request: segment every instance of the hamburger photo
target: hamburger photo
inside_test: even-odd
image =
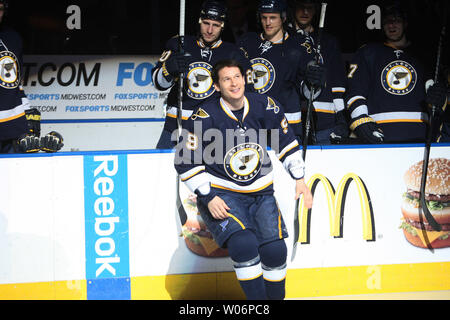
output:
[[[403,230],[406,240],[417,247],[426,248],[444,248],[450,246],[450,183],[449,179],[450,173],[450,160],[445,158],[435,158],[429,160],[427,174],[427,178],[425,188],[425,198],[427,207],[437,223],[441,225],[442,231],[435,231],[428,222],[421,207],[420,200],[420,190],[422,174],[423,161],[418,162],[411,166],[404,174],[404,181],[408,190],[404,194],[401,209],[403,217],[401,227]]]
[[[219,247],[213,238],[212,234],[207,228],[197,208],[196,200],[196,195],[189,195],[189,197],[183,201],[183,204],[187,214],[187,220],[182,229],[182,234],[188,248],[194,253],[200,256],[209,257],[223,257],[228,256],[228,250]]]

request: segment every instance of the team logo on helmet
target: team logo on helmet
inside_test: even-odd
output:
[[[271,63],[267,60],[263,58],[255,58],[250,60],[252,65],[253,73],[253,81],[255,90],[259,93],[265,93],[270,90],[272,86],[275,81],[276,75],[275,69]]]
[[[398,95],[405,95],[412,91],[416,85],[417,79],[417,74],[415,69],[408,63],[399,59],[388,64],[383,70],[381,74],[381,83],[384,89],[391,94]]]
[[[224,167],[226,172],[229,177],[236,181],[242,182],[251,180],[256,177],[260,170],[262,166],[264,155],[263,148],[259,145],[255,143],[245,143],[234,147],[228,151],[224,159]]]
[[[215,91],[211,75],[212,66],[205,62],[194,62],[189,65],[189,69],[187,75],[187,79],[188,85],[186,91],[189,96],[194,99],[204,99],[212,95]]]
[[[11,89],[18,87],[20,82],[19,75],[19,69],[17,61],[17,57],[16,57],[13,52],[7,51],[2,51],[0,54],[0,86],[4,88]]]

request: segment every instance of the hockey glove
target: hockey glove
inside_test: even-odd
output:
[[[169,57],[163,64],[162,69],[163,74],[166,79],[170,76],[173,78],[177,77],[180,73],[184,73],[188,69],[189,61],[188,57],[190,57],[190,55],[186,53],[184,54],[177,52],[173,52]]]
[[[54,131],[52,131],[43,137],[41,137],[40,144],[40,148],[42,151],[49,152],[56,152],[60,150],[64,145],[63,142],[63,137],[58,133]]]
[[[446,86],[442,83],[436,83],[429,87],[426,94],[426,101],[429,105],[434,106],[436,107],[438,115],[439,114],[441,114],[443,109],[445,106],[447,98],[447,90]]]
[[[348,138],[349,136],[349,126],[345,118],[344,112],[343,110],[336,113],[336,124],[332,131],[330,135],[330,140],[332,139],[337,140],[341,140],[344,138]]]
[[[35,108],[33,108],[25,111],[25,115],[27,122],[27,133],[34,136],[39,137],[41,129],[40,125],[41,119],[41,114],[39,110]]]
[[[350,126],[350,129],[354,131],[358,137],[362,139],[364,142],[372,144],[383,143],[384,139],[384,135],[382,131],[377,124],[371,117],[367,116],[361,116],[354,121]]]
[[[305,80],[308,86],[318,88],[323,87],[325,86],[326,78],[326,69],[327,68],[322,65],[318,64],[314,61],[310,61],[307,66],[305,76]]]
[[[40,138],[32,134],[22,134],[24,135],[20,136],[16,143],[15,149],[20,153],[32,153],[39,152],[40,148]]]

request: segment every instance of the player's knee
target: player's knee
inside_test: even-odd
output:
[[[259,249],[262,265],[264,276],[265,279],[269,281],[281,281],[285,278],[286,274],[287,266],[286,262],[287,256],[287,248],[284,240],[277,240],[272,242],[262,245]]]
[[[236,262],[243,262],[251,260],[258,256],[259,256],[258,247],[258,241],[255,235],[252,231],[246,229],[237,232],[231,235],[231,236],[227,241],[227,246],[231,259]]]
[[[258,251],[258,242],[253,232],[247,229],[245,230],[239,231],[233,234],[227,242],[229,254],[233,262],[233,266],[238,279],[242,281],[250,280],[258,277],[262,275],[261,260]]]

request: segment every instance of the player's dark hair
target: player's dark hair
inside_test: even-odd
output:
[[[226,67],[238,67],[242,76],[246,76],[245,75],[243,67],[239,64],[237,60],[231,59],[225,59],[217,62],[213,67],[211,74],[213,82],[213,83],[218,84],[219,80],[219,71]]]

